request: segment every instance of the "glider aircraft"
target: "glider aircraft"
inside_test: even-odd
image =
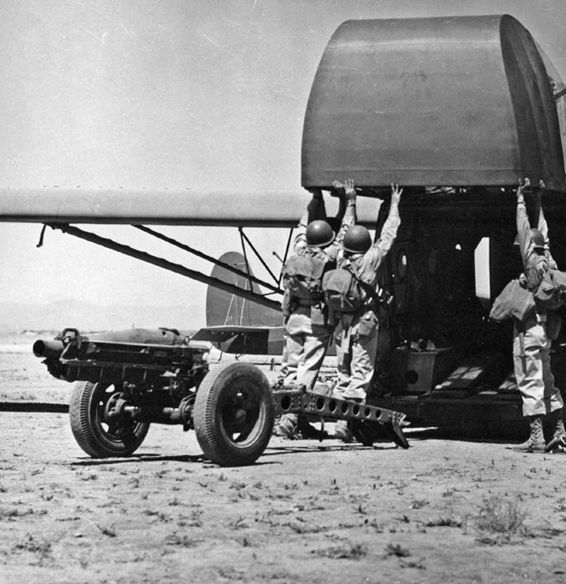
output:
[[[243,193],[147,192],[50,188],[13,190],[0,187],[0,222],[36,222],[201,282],[256,307],[253,318],[222,321],[207,318],[209,338],[221,343],[250,326],[258,336],[264,327],[277,330],[281,277],[272,273],[270,281],[257,279],[248,267],[248,253],[260,255],[244,231],[245,227],[290,228],[296,225],[312,189],[322,189],[327,197],[334,179],[353,178],[359,195],[358,221],[379,231],[381,199],[387,209],[391,182],[405,188],[400,208],[402,221],[397,240],[380,275],[381,284],[394,294],[394,307],[383,316],[378,371],[370,403],[405,413],[411,420],[436,424],[524,429],[520,400],[512,373],[510,326],[488,322],[489,306],[507,282],[521,272],[520,258],[515,245],[515,192],[519,179],[528,177],[533,185],[544,184],[543,203],[549,226],[552,251],[559,266],[566,266],[566,185],[564,143],[566,132],[566,86],[527,29],[510,15],[471,16],[347,21],[336,30],[325,50],[312,85],[304,120],[302,147],[302,191],[291,193]],[[78,228],[77,224],[127,224],[216,264],[211,276]],[[159,232],[158,225],[234,226],[240,231],[243,254],[214,259]],[[566,372],[560,338],[553,357],[558,386]],[[267,353],[281,347],[264,339],[258,342]],[[529,210],[534,212],[534,199],[528,198]],[[293,242],[291,230],[286,255]]]

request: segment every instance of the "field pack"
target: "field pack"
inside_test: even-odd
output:
[[[322,298],[322,277],[326,263],[326,258],[321,253],[316,255],[300,254],[292,255],[287,261],[283,270],[283,287],[289,291],[291,295],[302,299],[313,300]]]
[[[335,312],[350,313],[355,312],[363,306],[365,301],[365,296],[360,285],[360,281],[350,270],[339,268],[327,272],[324,276],[322,286],[324,294],[325,302],[331,312]]]
[[[514,279],[509,282],[495,300],[490,312],[489,317],[492,321],[501,322],[510,318],[514,318],[522,322],[535,313],[536,306],[533,293],[526,288],[522,287],[518,280]]]
[[[547,257],[544,254],[528,261],[532,265],[527,266],[524,273],[527,281],[527,288],[533,293],[537,307],[548,310],[554,310],[563,306],[566,300],[566,273],[552,268]]]
[[[541,307],[547,310],[554,310],[563,306],[566,300],[566,273],[555,269],[548,269],[544,274],[539,284],[533,293],[537,306]]]

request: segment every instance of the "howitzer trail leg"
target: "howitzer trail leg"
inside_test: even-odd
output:
[[[346,443],[353,442],[354,438],[364,445],[372,445],[374,440],[371,437],[371,432],[364,432],[363,423],[355,423],[355,421],[338,420],[335,425],[334,437],[339,439]],[[361,404],[366,400],[351,398],[353,399],[349,400]],[[344,397],[339,395],[338,395],[335,397]]]
[[[390,419],[382,423],[383,427],[393,442],[398,445],[404,448],[408,448],[409,446],[408,442],[402,431],[400,423],[401,423],[403,419],[399,420]]]
[[[393,442],[403,448],[408,448],[409,444],[401,429],[401,423],[406,417],[404,413],[355,402],[298,390],[275,390],[273,394],[277,412],[282,414],[291,413],[303,413],[341,420],[350,420],[365,424],[378,424],[383,427]]]

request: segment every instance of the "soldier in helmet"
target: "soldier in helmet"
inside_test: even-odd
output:
[[[550,347],[552,340],[558,336],[561,320],[555,312],[546,310],[537,304],[535,312],[523,321],[514,320],[513,356],[516,381],[523,400],[523,414],[529,422],[530,434],[527,441],[515,449],[528,452],[542,452],[566,447],[566,433],[563,420],[563,402],[560,392],[556,387],[550,365]],[[548,229],[540,201],[540,189],[537,194],[539,218],[538,229],[530,227],[523,191],[531,185],[526,178],[524,184],[520,184],[517,190],[517,207],[516,211],[517,235],[524,271],[520,279],[526,288],[533,291],[538,287],[545,272],[550,269],[556,269],[556,263],[550,253],[548,241]],[[550,443],[546,446],[543,431],[543,419],[544,415],[550,415],[553,423],[554,434]],[[539,187],[544,188],[542,181]]]
[[[360,308],[355,312],[338,315],[338,324],[335,335],[337,355],[338,380],[334,390],[335,397],[354,400],[364,403],[370,382],[374,372],[374,365],[377,353],[378,321],[378,310],[374,295],[368,292],[377,290],[377,271],[394,243],[400,223],[400,219],[398,207],[402,191],[397,185],[392,184],[391,202],[388,216],[383,225],[380,236],[373,243],[369,231],[361,225],[357,225],[348,230],[344,237],[343,250],[339,255],[337,261],[338,267],[352,272],[363,284],[365,300]],[[352,437],[346,421],[338,421],[335,427],[335,436],[349,442]],[[350,193],[355,205],[355,191]]]
[[[323,273],[336,265],[336,261],[344,236],[355,221],[355,212],[354,205],[355,193],[352,181],[346,183],[346,187],[337,181],[333,185],[334,190],[341,198],[341,225],[337,236],[326,218],[323,198],[320,190],[314,190],[312,199],[300,220],[297,228],[298,232],[294,241],[294,256],[290,257],[283,270],[283,282],[285,290],[282,306],[285,326],[285,344],[279,383],[288,386],[304,386],[308,392],[313,389],[330,341],[333,328],[329,325],[322,293],[321,282]],[[275,429],[275,434],[281,436],[294,437],[299,421],[298,414],[284,414]]]

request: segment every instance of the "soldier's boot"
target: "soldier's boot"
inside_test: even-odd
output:
[[[290,439],[295,439],[298,423],[298,414],[284,414],[276,425],[273,432],[274,436],[282,437]]]
[[[563,409],[552,411],[551,416],[554,429],[553,437],[545,447],[546,452],[566,452],[566,430],[563,418]]]
[[[346,420],[338,420],[335,424],[334,432],[333,436],[341,440],[346,443],[349,443],[353,441],[353,435],[348,423]]]
[[[530,435],[527,441],[511,449],[522,452],[545,452],[545,443],[543,431],[542,416],[537,415],[535,416],[529,416],[528,418],[530,429]]]
[[[311,424],[308,421],[305,416],[299,416],[298,421],[297,428],[298,432],[302,438],[307,439],[315,439],[322,440],[328,437],[328,433],[324,430],[319,430]]]

